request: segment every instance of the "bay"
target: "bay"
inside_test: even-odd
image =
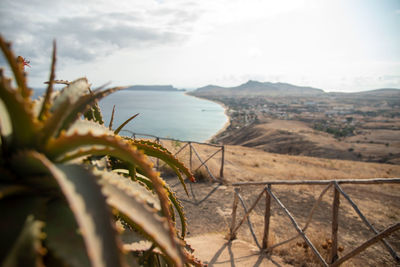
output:
[[[203,142],[209,139],[225,126],[228,120],[224,112],[224,108],[217,103],[187,95],[183,92],[175,91],[135,91],[123,90],[114,93],[101,100],[99,104],[102,112],[105,123],[108,127],[111,116],[113,105],[116,105],[113,126],[114,129],[134,114],[139,113],[139,115],[123,128],[126,130],[120,133],[123,135],[130,136],[132,132],[176,139],[178,140]],[[45,91],[39,91],[35,90],[35,96],[42,94]]]

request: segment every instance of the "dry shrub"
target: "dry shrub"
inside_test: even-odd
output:
[[[219,173],[220,175],[220,166],[212,159],[211,159],[205,164],[207,164],[208,170],[207,169],[204,165],[194,171],[194,175],[197,181],[202,182],[213,182],[213,180],[211,176],[208,171],[210,171],[214,178],[218,179],[220,178]],[[198,161],[195,161],[193,165],[196,169],[196,166],[200,166],[202,164]]]
[[[286,263],[291,264],[295,266],[305,266],[312,267],[321,266],[319,259],[305,241],[299,237],[296,241],[293,241],[288,244],[276,249],[277,253],[284,259]],[[328,262],[332,246],[332,240],[328,238],[326,234],[319,232],[317,233],[311,233],[307,235],[314,246],[325,260],[327,262]],[[344,248],[339,242],[338,247],[338,254],[340,258]],[[340,266],[353,266],[352,262],[346,262]]]
[[[162,173],[162,176],[165,177],[169,177],[176,176],[176,173],[175,172],[169,165],[165,164],[160,164],[160,165],[157,170]]]
[[[196,177],[196,182],[211,182],[212,180],[212,179],[209,174],[207,170],[203,167],[200,168],[194,172],[195,179]]]

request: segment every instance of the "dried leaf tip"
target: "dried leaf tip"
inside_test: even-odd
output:
[[[23,66],[20,68],[24,69],[26,67],[24,66],[32,67],[28,64],[30,64],[30,61],[25,58],[21,56],[18,56],[17,59],[17,63],[21,66]]]

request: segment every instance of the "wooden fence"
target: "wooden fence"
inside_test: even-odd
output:
[[[310,248],[319,260],[322,266],[338,266],[347,260],[358,254],[373,244],[380,241],[389,252],[398,265],[400,262],[400,257],[388,242],[384,238],[388,236],[392,233],[400,229],[400,222],[395,223],[384,230],[379,232],[368,220],[349,196],[342,190],[341,184],[373,184],[400,183],[400,178],[378,178],[376,179],[338,180],[304,180],[300,181],[288,180],[260,182],[252,182],[234,183],[235,191],[232,212],[232,219],[229,238],[232,240],[236,238],[237,231],[244,222],[247,221],[252,236],[260,251],[269,252],[273,249],[294,240],[299,237],[303,238],[305,242]],[[371,231],[376,235],[371,238],[356,248],[355,248],[342,257],[338,257],[338,225],[340,198],[341,195],[348,201],[354,210]],[[293,185],[326,185],[315,202],[307,218],[305,225],[301,228],[295,219],[285,205],[280,200],[272,190],[272,185],[284,185],[288,186]],[[315,211],[324,196],[330,188],[333,188],[332,218],[331,233],[331,239],[332,243],[328,259],[324,259],[306,234],[306,231],[311,221]],[[297,233],[296,235],[286,240],[276,244],[268,246],[269,228],[271,216],[271,198],[276,202],[279,207],[289,218]],[[264,216],[264,228],[261,245],[256,236],[249,216],[263,196],[264,195],[266,204]],[[257,185],[265,186],[252,205],[248,209],[240,193],[242,186]],[[242,205],[244,210],[244,217],[236,224],[237,209],[239,201]]]
[[[176,156],[187,148],[189,149],[189,168],[192,173],[196,172],[199,169],[204,166],[210,178],[215,182],[220,182],[223,177],[225,154],[225,147],[222,145],[218,145],[207,143],[198,142],[192,141],[185,141],[169,138],[160,137],[148,134],[137,133],[127,130],[122,131],[130,133],[132,138],[136,139],[137,137],[141,137],[150,138],[154,139],[156,143],[161,144],[163,140],[167,140],[175,142],[187,143],[179,149],[174,155]],[[209,160],[219,153],[221,153],[221,161],[219,173],[220,179],[217,179],[213,174],[207,164]],[[204,145],[214,147],[218,149],[212,154],[205,159],[202,159],[200,155],[193,145],[193,144]],[[193,163],[193,159],[195,155],[197,157],[201,164],[194,168]],[[156,168],[159,168],[159,160],[155,163]]]

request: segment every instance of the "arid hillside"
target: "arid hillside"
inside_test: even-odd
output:
[[[318,131],[310,127],[308,123],[294,120],[280,120],[274,119],[267,122],[248,125],[243,127],[238,130],[228,132],[219,136],[218,141],[227,144],[240,145],[248,147],[252,147],[266,151],[276,153],[294,155],[303,155],[326,158],[376,162],[385,162],[395,164],[400,164],[400,136],[397,130],[388,129],[384,129],[382,124],[380,129],[365,129],[359,134],[340,138],[336,138],[329,133]]]

